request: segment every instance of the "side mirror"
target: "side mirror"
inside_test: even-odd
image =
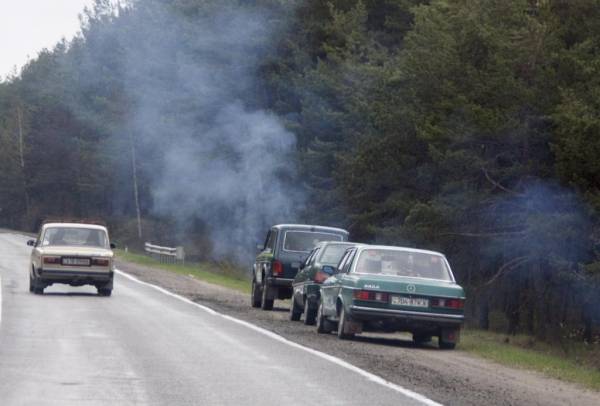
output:
[[[110,247],[111,249],[115,249],[116,247],[117,246],[113,243],[110,243]]]
[[[321,271],[329,275],[333,275],[335,271],[333,267],[331,266],[323,266]]]
[[[33,246],[31,247],[35,246],[35,242],[37,241],[34,240],[28,240],[27,243],[28,246]]]

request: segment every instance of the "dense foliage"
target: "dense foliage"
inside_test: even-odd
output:
[[[31,229],[47,216],[106,217],[125,241],[135,241],[135,219],[139,208],[145,236],[169,235],[205,246],[204,218],[193,217],[182,232],[177,220],[156,210],[151,179],[160,150],[139,142],[145,131],[159,133],[164,144],[179,142],[177,124],[209,120],[217,108],[198,100],[198,93],[176,78],[196,63],[209,61],[216,72],[235,70],[231,61],[247,61],[240,69],[252,72],[253,81],[235,81],[236,73],[216,77],[231,97],[249,108],[275,114],[296,137],[295,156],[288,163],[299,167],[297,176],[274,168],[289,183],[301,183],[306,196],[298,220],[348,227],[355,240],[432,248],[446,252],[469,296],[469,315],[483,327],[505,328],[510,332],[525,331],[553,339],[574,335],[591,341],[600,319],[600,259],[599,244],[600,170],[600,1],[528,0],[258,0],[254,1],[172,0],[138,0],[117,9],[106,0],[98,0],[82,19],[82,34],[70,43],[61,43],[28,64],[19,75],[0,83],[0,226]],[[268,38],[256,33],[235,46],[225,43],[217,53],[203,52],[200,26],[225,10],[243,11],[249,20],[261,15],[269,29]],[[138,100],[147,100],[160,114],[152,128],[130,125]],[[132,72],[126,63],[134,48],[153,56]],[[158,48],[174,43],[181,45],[166,53]],[[158,14],[168,8],[168,22]],[[128,89],[134,75],[136,89]]]

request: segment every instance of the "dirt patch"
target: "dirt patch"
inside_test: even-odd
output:
[[[289,322],[288,317],[289,301],[276,301],[274,312],[250,308],[249,295],[200,281],[192,277],[144,266],[118,261],[118,268],[147,282],[155,284],[221,312],[253,323],[301,344],[333,355],[395,383],[447,405],[600,405],[600,394],[554,379],[547,378],[537,373],[509,368],[471,355],[460,350],[443,351],[434,346],[414,347],[409,335],[397,334],[365,334],[358,336],[352,341],[339,341],[335,335],[318,335],[314,326],[306,326],[300,322]],[[118,285],[115,291],[118,295]]]

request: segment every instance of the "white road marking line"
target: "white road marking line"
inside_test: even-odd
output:
[[[2,280],[0,277],[0,325],[2,321]]]
[[[191,300],[153,284],[145,282],[131,275],[119,270],[115,270],[115,272],[137,283],[154,289],[160,292],[201,309],[212,315],[221,317],[230,321],[246,327],[280,342],[290,346],[307,352],[354,372],[377,384],[381,385],[428,406],[440,406],[442,405],[420,394],[388,381],[381,377],[353,365],[339,358],[302,345],[289,340],[282,336],[248,322],[236,318],[225,314],[220,313],[206,306],[196,303]]]

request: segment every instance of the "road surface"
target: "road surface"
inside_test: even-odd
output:
[[[94,288],[57,285],[47,288],[43,297],[28,292],[28,268],[30,248],[25,245],[27,237],[0,232],[1,317],[0,322],[0,401],[2,405],[249,405],[287,405],[314,404],[337,405],[411,405],[435,403],[422,396],[381,380],[338,359],[301,346],[254,326],[200,307],[181,298],[118,274],[112,298],[98,297]]]

